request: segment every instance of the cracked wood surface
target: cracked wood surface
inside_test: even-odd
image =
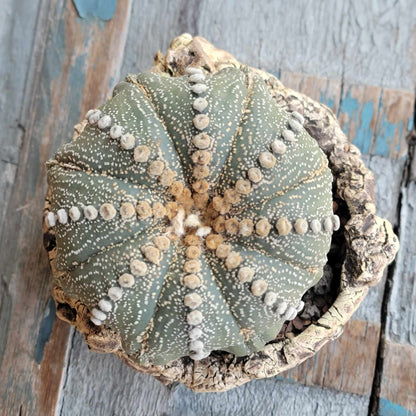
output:
[[[1,27],[2,39],[8,34],[0,49],[0,56],[13,64],[2,66],[1,84],[4,92],[1,113],[11,130],[3,130],[0,149],[3,176],[0,182],[2,216],[1,239],[2,275],[1,306],[0,351],[2,380],[0,384],[0,414],[32,414],[93,415],[101,408],[101,414],[216,414],[309,414],[368,414],[369,396],[349,393],[347,386],[367,392],[370,376],[364,377],[361,385],[352,379],[344,383],[332,375],[347,368],[332,361],[329,373],[322,372],[322,365],[310,365],[292,378],[304,383],[344,390],[323,389],[305,386],[280,378],[255,381],[225,393],[198,395],[182,386],[166,388],[149,376],[134,372],[114,357],[89,352],[78,334],[67,341],[69,327],[58,319],[48,323],[50,285],[48,265],[41,244],[41,226],[38,214],[42,209],[45,186],[44,169],[39,167],[61,143],[69,139],[71,128],[89,106],[100,103],[123,74],[147,69],[156,50],[165,50],[173,37],[183,32],[198,33],[250,65],[264,68],[279,76],[285,84],[307,94],[337,111],[348,137],[368,155],[365,159],[376,175],[379,215],[397,224],[400,214],[407,221],[409,210],[402,210],[398,202],[401,192],[407,192],[408,187],[400,188],[404,167],[410,153],[404,140],[412,127],[415,57],[414,9],[410,1],[366,3],[351,0],[329,10],[320,2],[312,9],[305,0],[285,4],[259,2],[253,10],[251,1],[240,2],[238,7],[210,1],[149,2],[134,3],[130,20],[130,2],[119,0],[114,24],[78,19],[70,1],[25,2],[7,2],[1,13],[6,24]],[[397,390],[396,375],[414,352],[414,347],[394,337],[386,345],[384,365],[380,368],[385,377],[381,386],[380,414],[388,414],[392,409],[416,412],[415,397]],[[371,290],[356,314],[357,319],[376,331],[379,324],[383,289],[382,283]],[[394,271],[393,282],[398,289],[415,278],[412,264],[400,263],[405,272]],[[314,359],[324,363],[335,353],[350,343],[345,334],[328,351],[321,350]],[[409,333],[397,314],[390,319],[399,335]],[[414,305],[414,299],[401,298],[389,306],[391,311],[400,311],[400,305]],[[375,361],[374,350],[362,342],[359,354],[370,354],[366,359]],[[410,386],[406,373],[400,373],[401,386]],[[44,351],[40,363],[36,363],[36,350]],[[397,347],[407,352],[396,355]],[[406,207],[415,204],[409,198]],[[368,87],[376,87],[370,95]]]

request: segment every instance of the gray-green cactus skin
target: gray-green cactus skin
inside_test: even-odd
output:
[[[47,225],[55,229],[57,249],[55,282],[70,297],[78,299],[90,309],[92,323],[106,326],[120,335],[123,348],[132,358],[142,363],[163,364],[186,355],[200,361],[216,349],[244,356],[260,350],[277,335],[285,320],[294,318],[302,307],[301,296],[321,278],[333,230],[339,226],[339,219],[332,214],[332,177],[325,155],[303,127],[303,116],[286,112],[277,105],[264,81],[248,69],[226,68],[210,76],[197,68],[189,68],[185,76],[174,77],[148,72],[128,77],[114,89],[113,97],[97,110],[90,110],[86,116],[88,123],[76,140],[63,146],[48,164],[51,210],[46,216]]]

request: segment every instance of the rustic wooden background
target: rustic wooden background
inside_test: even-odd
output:
[[[416,8],[413,0],[342,1],[308,0],[275,1],[157,0],[118,0],[99,0],[0,0],[0,247],[0,415],[158,415],[162,416],[220,415],[416,415],[416,170],[414,120],[416,58]],[[81,337],[66,324],[55,319],[54,305],[50,295],[50,273],[46,254],[42,247],[41,215],[46,187],[44,163],[60,145],[70,139],[72,127],[89,108],[101,103],[124,74],[148,69],[157,50],[165,51],[171,39],[183,32],[202,35],[217,46],[228,50],[240,60],[274,73],[287,85],[323,102],[336,112],[345,132],[362,151],[377,180],[378,212],[394,224],[400,236],[402,249],[380,284],[371,291],[340,339],[321,350],[315,357],[284,376],[253,382],[222,394],[196,394],[181,385],[165,387],[149,376],[136,373],[113,357],[89,352]]]

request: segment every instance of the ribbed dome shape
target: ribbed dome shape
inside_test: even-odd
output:
[[[241,357],[260,350],[277,335],[285,320],[293,319],[302,308],[301,296],[321,278],[333,230],[339,228],[339,218],[332,213],[332,175],[325,155],[303,127],[303,116],[280,109],[262,79],[245,67],[224,69],[211,76],[199,68],[188,68],[186,76],[174,77],[148,72],[128,77],[116,87],[112,98],[104,105],[87,113],[85,126],[76,140],[62,147],[48,164],[48,182],[50,190],[50,210],[46,216],[47,225],[55,230],[57,249],[55,261],[56,282],[68,296],[79,300],[88,307],[94,325],[104,325],[120,335],[124,350],[139,363],[163,364],[185,355],[199,361],[215,350],[224,350]]]

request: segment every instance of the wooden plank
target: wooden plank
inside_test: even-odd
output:
[[[415,237],[416,221],[416,182],[411,182],[408,187],[402,189],[402,196],[400,226],[400,231],[399,236],[401,243],[401,248],[397,256],[388,308],[386,331],[386,338],[389,341],[416,346],[416,241]]]
[[[262,380],[254,381],[224,393],[195,393],[179,383],[171,388],[165,387],[150,376],[136,372],[122,364],[115,356],[99,354],[89,351],[80,334],[76,334],[69,358],[70,364],[67,382],[63,388],[63,397],[62,406],[59,412],[61,416],[81,415],[85,416],[106,415],[167,415],[172,416],[195,415],[242,416],[275,415],[282,414],[290,416],[311,414],[321,416],[331,414],[336,415],[367,414],[368,398],[343,392],[300,385],[278,377]]]
[[[30,69],[30,62],[32,51],[34,34],[40,0],[23,0],[17,2],[13,0],[3,0],[0,10],[0,40],[0,91],[0,127],[0,172],[2,172],[2,180],[0,180],[0,234],[4,221],[6,208],[11,192],[13,183],[17,169],[18,153],[25,127],[22,118],[21,110],[25,91],[25,80]]]
[[[352,143],[360,149],[362,153],[381,156],[395,160],[399,160],[407,156],[408,146],[406,139],[413,126],[413,103],[415,98],[413,93],[404,91],[387,89],[376,86],[366,86],[347,83],[344,87],[338,114],[342,128]]]
[[[25,131],[17,161],[18,167],[17,176],[12,186],[13,192],[7,208],[5,226],[1,235],[0,250],[0,262],[2,266],[2,299],[0,317],[2,322],[0,342],[1,364],[0,402],[2,406],[2,414],[11,415],[54,414],[64,367],[68,325],[54,321],[53,303],[49,302],[50,290],[50,272],[46,254],[41,244],[42,232],[41,216],[46,188],[44,163],[59,144],[69,139],[72,126],[79,120],[80,113],[103,100],[118,74],[120,57],[124,49],[125,36],[130,14],[130,1],[120,1],[114,18],[107,24],[78,19],[71,1],[57,0],[43,3],[39,16],[36,45],[40,45],[31,64],[24,106]]]
[[[378,116],[375,131],[375,136],[371,146],[370,153],[394,159],[399,159],[407,156],[408,150],[408,146],[407,137],[412,130],[413,126],[415,96],[413,92],[407,92],[399,90],[392,90],[384,88],[380,98]]]
[[[306,94],[311,98],[326,105],[336,114],[337,114],[340,99],[341,87],[341,83],[339,79],[331,79],[309,76],[301,74],[296,74],[285,71],[280,71],[280,79],[285,86],[300,92]]]
[[[296,368],[285,373],[285,377],[303,384],[325,387],[329,387],[338,390],[358,394],[369,397],[371,392],[373,378],[377,355],[378,341],[380,330],[380,325],[375,323],[353,320],[346,325],[343,335],[335,341],[326,345],[313,357],[309,359]]]
[[[416,414],[416,347],[414,346],[400,344],[391,342],[386,342],[380,397],[379,416],[385,416],[398,415],[411,416]]]
[[[399,0],[393,5],[389,2],[363,2],[359,0],[351,0],[344,2],[334,2],[329,8],[326,1],[294,0],[290,2],[240,1],[237,8],[233,2],[221,2],[210,0],[201,3],[198,9],[198,33],[218,46],[231,52],[242,62],[270,70],[278,67],[285,71],[333,79],[345,79],[353,83],[379,86],[413,91],[415,84],[414,78],[416,33],[414,29],[414,4],[412,0]]]

